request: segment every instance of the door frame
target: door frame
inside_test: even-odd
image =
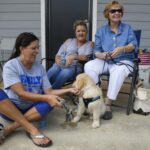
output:
[[[47,18],[46,14],[47,16],[46,10],[47,12],[45,5],[46,7],[46,0],[40,0],[41,4],[41,58],[45,58],[46,56],[46,16]],[[92,33],[89,34],[92,34],[92,41],[94,41],[94,36],[96,32],[97,26],[97,0],[93,0],[93,6],[92,10],[93,10],[91,14],[92,20],[91,18],[92,22],[91,21],[92,30],[91,28]],[[44,60],[43,65],[46,69],[46,63]]]

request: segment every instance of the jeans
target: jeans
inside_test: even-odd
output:
[[[75,68],[74,66],[70,67],[64,68],[60,66],[55,63],[56,64],[52,64],[54,65],[48,70],[47,75],[51,84],[52,84],[52,88],[55,89],[60,89],[64,84],[65,83],[69,80],[73,79],[73,78],[75,74]]]

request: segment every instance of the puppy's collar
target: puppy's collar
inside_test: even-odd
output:
[[[85,107],[88,107],[88,104],[91,102],[93,102],[101,98],[99,97],[101,96],[96,96],[98,97],[90,98],[83,98],[83,101],[85,105]]]

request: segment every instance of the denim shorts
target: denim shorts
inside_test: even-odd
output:
[[[8,97],[6,93],[1,89],[0,90],[0,101],[6,99],[8,99]]]

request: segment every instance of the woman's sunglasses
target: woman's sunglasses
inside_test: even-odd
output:
[[[117,13],[122,13],[122,9],[111,9],[109,12],[113,14],[114,13],[119,12]]]

